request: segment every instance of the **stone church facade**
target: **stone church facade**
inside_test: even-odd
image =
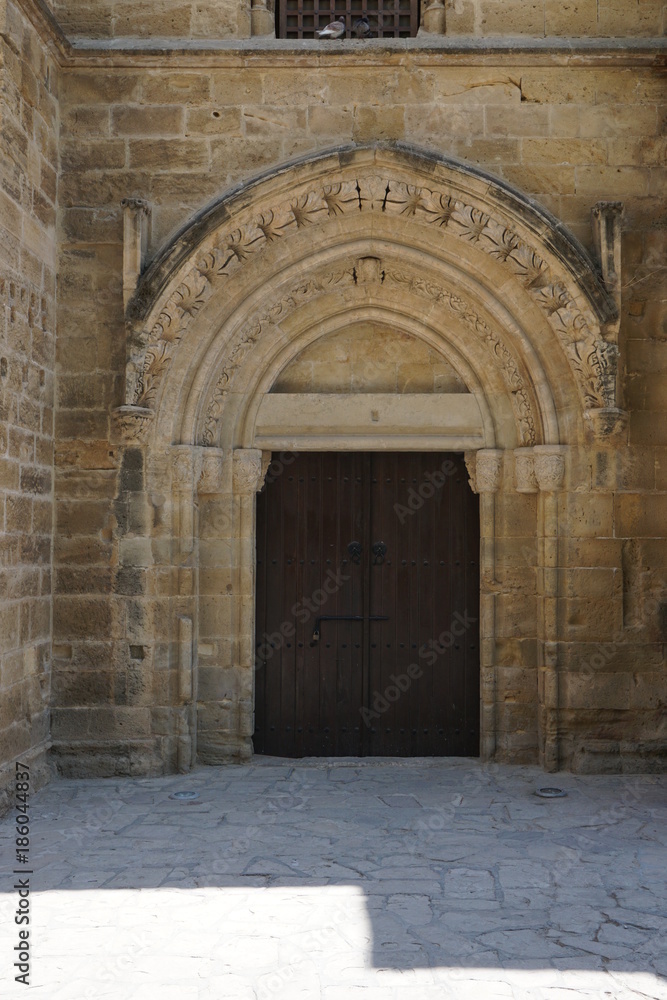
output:
[[[269,469],[279,476],[289,456],[299,452],[463,454],[479,514],[479,755],[484,758],[585,771],[655,771],[664,762],[667,520],[663,8],[652,0],[451,1],[424,5],[416,38],[330,41],[275,39],[276,11],[262,2],[166,0],[145,6],[110,0],[1,0],[2,89],[0,239],[0,762],[8,782],[16,759],[31,763],[36,777],[162,773],[252,755],[256,688],[256,499]]]

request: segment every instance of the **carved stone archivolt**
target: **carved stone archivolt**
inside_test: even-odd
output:
[[[542,311],[570,364],[584,409],[615,406],[616,348],[602,336],[602,326],[574,267],[568,268],[536,234],[545,230],[543,219],[531,230],[517,213],[514,219],[507,208],[508,200],[495,202],[476,178],[465,188],[463,171],[452,172],[451,183],[413,183],[405,175],[412,172],[415,181],[420,173],[395,160],[385,150],[383,171],[365,150],[360,162],[323,173],[320,180],[297,183],[288,195],[272,196],[262,205],[261,190],[248,208],[248,197],[236,213],[229,207],[235,223],[224,225],[202,245],[197,257],[181,269],[179,281],[151,311],[148,326],[131,331],[132,342],[138,346],[128,368],[128,394],[136,406],[153,407],[157,391],[177,345],[186,335],[196,316],[211,298],[229,285],[229,279],[257,261],[265,249],[302,231],[310,233],[313,242],[318,242],[317,228],[348,214],[353,225],[361,213],[376,213],[397,218],[396,234],[401,241],[399,219],[423,229],[428,246],[456,240],[498,263],[514,280],[519,294],[527,295]],[[359,270],[360,280],[366,280],[375,267],[370,258]],[[240,354],[252,348],[251,332],[238,348]],[[518,385],[513,391],[519,408],[526,407]],[[533,441],[524,414],[525,444]],[[480,261],[477,270],[482,273],[485,265]],[[232,366],[241,360],[238,352]]]
[[[514,412],[519,440],[526,446],[535,444],[537,439],[536,421],[528,388],[515,357],[503,340],[465,299],[415,273],[393,267],[376,257],[364,257],[336,270],[312,276],[291,288],[280,300],[246,323],[230,340],[225,363],[217,378],[206,412],[202,442],[207,447],[217,442],[226,397],[233,387],[234,378],[248,353],[264,337],[278,338],[280,334],[278,324],[294,310],[321,295],[365,285],[397,286],[413,294],[430,300],[449,312],[487,348],[492,362],[506,384]]]

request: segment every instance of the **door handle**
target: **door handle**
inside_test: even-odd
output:
[[[357,541],[351,541],[347,547],[352,564],[359,565],[361,561],[362,549],[361,543]]]
[[[315,622],[315,626],[312,635],[312,642],[317,643],[320,638],[320,623],[325,620],[330,621],[382,621],[389,620],[389,616],[384,616],[372,615],[368,616],[358,615],[324,615],[318,617]]]
[[[380,540],[372,545],[373,565],[380,565],[384,563],[387,547],[385,543]]]

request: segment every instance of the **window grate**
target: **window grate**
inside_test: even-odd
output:
[[[316,38],[316,31],[321,30],[330,22],[342,18],[346,25],[346,38],[355,38],[352,29],[358,17],[367,16],[371,27],[371,36],[381,38],[415,37],[419,26],[419,0],[281,0],[277,20],[278,37],[292,39]]]

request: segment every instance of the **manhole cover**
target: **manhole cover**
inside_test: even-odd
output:
[[[181,800],[193,800],[199,798],[199,793],[195,791],[187,791],[177,791],[168,796],[172,799]]]
[[[536,790],[535,794],[540,797],[547,798],[561,798],[567,796],[567,792],[557,787],[544,787]]]

